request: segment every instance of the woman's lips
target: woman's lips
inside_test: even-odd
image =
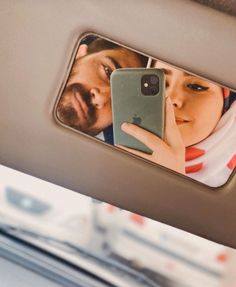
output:
[[[176,117],[175,120],[177,125],[179,125],[184,124],[189,122],[189,120],[187,120],[180,118]]]
[[[82,99],[82,97],[78,94],[74,94],[72,97],[72,102],[73,106],[75,109],[77,113],[80,120],[81,120],[81,119],[85,121],[86,119],[87,121],[87,118],[88,108],[86,104]]]

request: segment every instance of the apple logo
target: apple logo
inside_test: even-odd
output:
[[[140,125],[142,121],[141,117],[140,117],[135,114],[132,119],[132,123],[136,125]]]

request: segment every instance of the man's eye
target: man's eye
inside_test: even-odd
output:
[[[209,89],[209,87],[204,86],[197,84],[188,84],[187,87],[192,90],[195,91],[205,91]]]
[[[106,75],[108,79],[109,81],[110,79],[111,73],[113,72],[111,68],[105,65],[104,66],[104,70]]]

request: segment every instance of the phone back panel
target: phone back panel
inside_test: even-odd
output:
[[[113,72],[111,76],[111,89],[112,101],[113,121],[114,143],[145,152],[149,153],[153,152],[142,143],[137,140],[133,137],[127,134],[121,130],[122,123],[127,122],[135,124],[163,138],[164,130],[164,74],[161,70],[155,69],[130,69],[119,69]],[[141,79],[143,75],[150,75],[150,74],[159,76],[159,92],[155,95],[143,95],[141,91]]]

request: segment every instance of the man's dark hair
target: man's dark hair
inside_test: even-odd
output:
[[[92,38],[85,39],[85,41],[83,41],[83,44],[87,44],[88,46],[88,54],[91,54],[99,52],[104,50],[108,50],[119,49],[123,47],[119,45],[112,42],[99,37],[91,36]],[[140,60],[142,66],[145,67],[146,67],[148,58],[136,52],[133,52],[137,54],[137,56]]]
[[[89,44],[88,45],[88,53],[90,54],[99,52],[105,50],[119,49],[120,47],[120,46],[114,43],[101,38],[97,38],[94,40]]]

